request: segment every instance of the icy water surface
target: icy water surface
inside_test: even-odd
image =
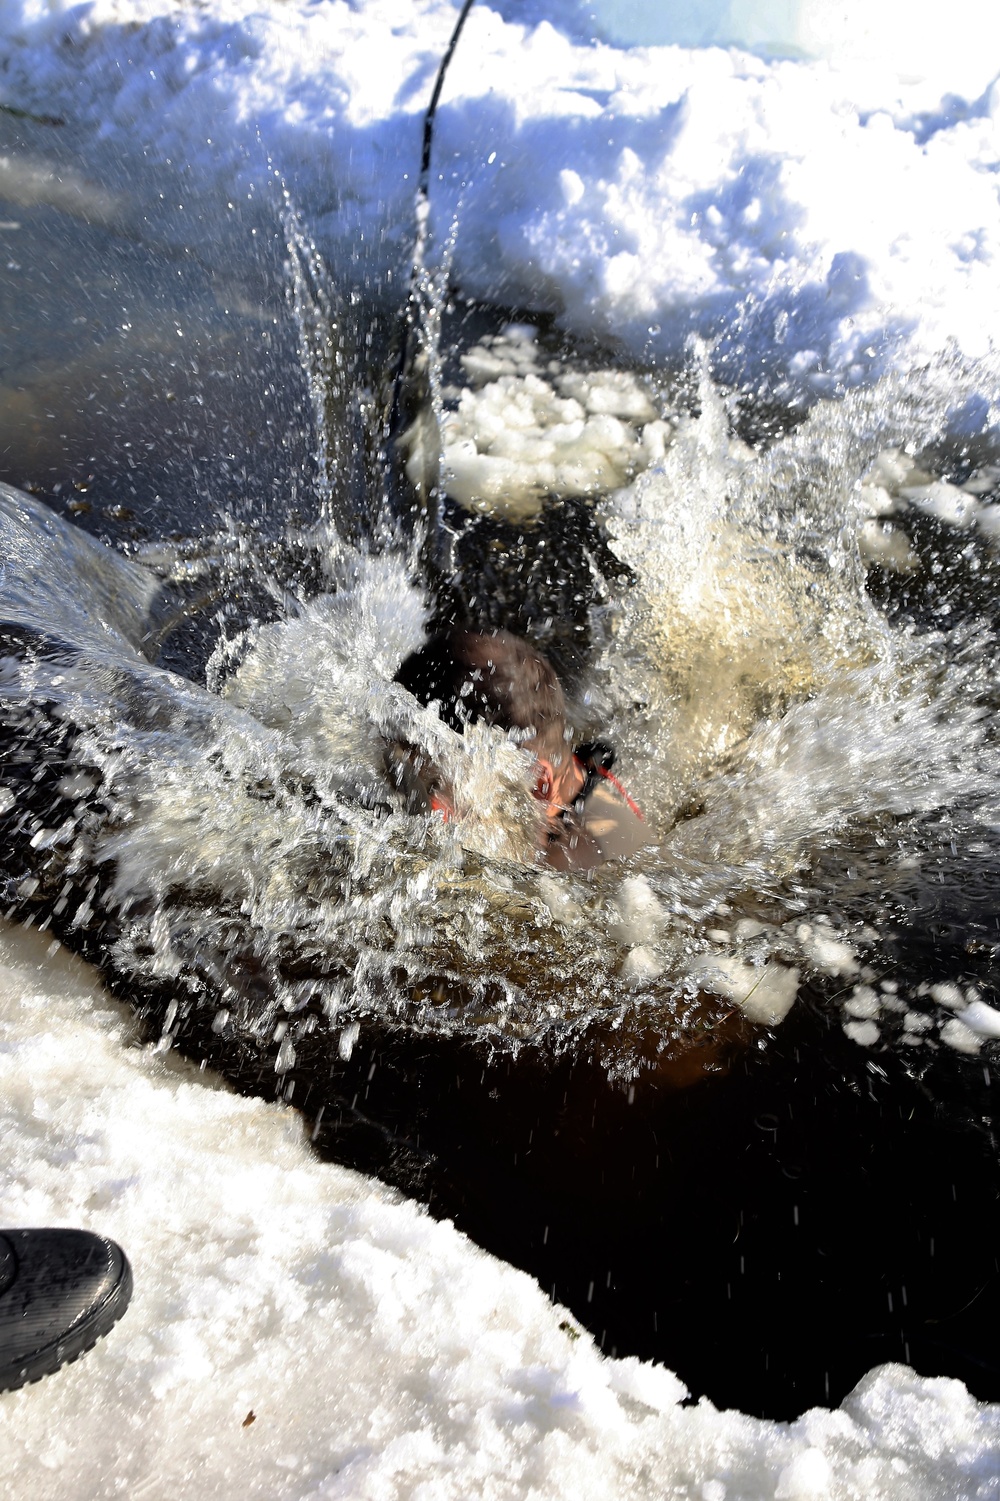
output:
[[[103,199],[59,201],[32,166],[0,205],[17,268],[2,284],[11,343],[4,380],[2,480],[36,496],[0,495],[5,543],[3,721],[6,907],[95,958],[161,1041],[206,1059],[245,1089],[280,1095],[306,1114],[318,1150],[396,1182],[550,1287],[611,1350],[659,1357],[715,1402],[780,1417],[843,1395],[872,1364],[892,1358],[964,1379],[979,1397],[1000,1396],[986,1310],[995,1301],[998,1173],[992,1119],[997,888],[996,618],[1000,469],[975,430],[980,371],[917,372],[777,419],[714,388],[697,349],[683,372],[637,371],[496,308],[446,313],[434,428],[381,458],[370,435],[388,364],[384,298],[344,307],[280,191],[259,261],[240,287],[128,237]],[[431,620],[458,618],[525,631],[549,651],[566,679],[576,742],[606,733],[652,830],[645,855],[587,878],[539,871],[521,753],[491,732],[457,738],[390,681]],[[448,766],[467,816],[448,828],[406,815],[383,777],[384,744],[402,735]],[[421,503],[418,489],[439,442],[443,501]]]

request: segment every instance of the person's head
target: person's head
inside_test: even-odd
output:
[[[482,633],[461,628],[437,634],[404,661],[395,677],[423,705],[435,704],[442,720],[461,733],[467,723],[484,722],[508,733],[534,755],[538,766],[537,797],[546,802],[568,803],[576,792],[573,757],[566,740],[566,704],[561,684],[549,661],[527,641],[508,632]]]

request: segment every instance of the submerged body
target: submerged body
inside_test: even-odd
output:
[[[563,689],[549,661],[527,641],[506,631],[482,632],[455,630],[436,635],[404,661],[395,678],[425,706],[433,706],[446,724],[462,733],[467,724],[482,722],[502,730],[530,757],[525,767],[533,796],[544,812],[538,826],[538,853],[554,869],[587,870],[606,860],[631,856],[651,840],[640,810],[611,771],[616,753],[602,741],[572,749]],[[391,778],[409,793],[411,806],[455,817],[454,795],[440,769],[413,747],[404,744],[393,746],[388,762]]]

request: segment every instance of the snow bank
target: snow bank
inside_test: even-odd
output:
[[[857,1497],[928,1501],[956,1495],[997,1496],[1000,1408],[979,1406],[956,1380],[920,1378],[901,1365],[872,1372],[838,1412],[815,1409],[790,1426],[761,1422],[708,1404],[684,1409],[682,1384],[662,1367],[603,1357],[565,1311],[551,1305],[536,1285],[382,1186],[312,1159],[295,1113],[235,1096],[171,1055],[127,1046],[128,1021],[85,968],[40,933],[0,930],[0,1195],[7,1224],[81,1224],[118,1237],[133,1259],[136,1293],[123,1322],[82,1361],[35,1386],[0,1397],[0,1453],[9,1501],[90,1501],[123,1494],[139,1498],[214,1497],[489,1498],[728,1497]]]
[[[932,74],[900,81],[893,60],[770,61],[725,48],[621,47],[582,40],[579,6],[482,0],[473,10],[446,82],[435,142],[433,212],[439,233],[458,223],[453,275],[464,291],[516,306],[554,311],[570,329],[613,338],[637,356],[674,361],[692,331],[717,341],[716,362],[726,376],[794,398],[829,391],[955,346],[969,360],[995,349],[1000,322],[999,85],[972,92],[951,48],[942,45]],[[444,0],[261,4],[249,15],[237,0],[193,8],[158,0],[0,0],[0,102],[61,119],[79,135],[99,189],[118,192],[120,216],[131,232],[184,244],[227,269],[258,254],[261,226],[276,222],[275,170],[282,175],[337,271],[396,298],[409,246],[422,112],[455,12]],[[989,12],[977,56],[988,59]]]

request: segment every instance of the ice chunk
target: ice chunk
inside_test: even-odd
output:
[[[341,1058],[345,1061],[349,1061],[360,1033],[360,1025],[356,1022],[352,1022],[343,1029],[338,1040],[338,1051]]]
[[[613,931],[619,941],[631,945],[644,945],[655,939],[661,930],[667,914],[645,876],[635,876],[623,880],[613,903],[619,918]]]
[[[974,1000],[962,1011],[960,1020],[962,1025],[983,1037],[995,1038],[1000,1037],[1000,1011],[979,1000]]]
[[[690,965],[690,972],[706,988],[733,1001],[752,1022],[767,1026],[777,1025],[785,1018],[794,1003],[797,994],[799,970],[771,961],[759,968],[744,963],[734,957],[703,955]]]
[[[978,497],[996,490],[1000,485],[1000,465],[989,465],[975,472],[960,487],[967,493]]]
[[[891,494],[898,493],[903,486],[916,486],[928,484],[934,476],[920,469],[913,458],[898,448],[888,448],[879,453],[865,477],[867,484],[880,487]]]
[[[982,1038],[974,1031],[965,1025],[963,1021],[953,1017],[943,1025],[939,1034],[942,1041],[957,1051],[965,1053],[974,1053],[979,1051],[982,1045]]]
[[[867,562],[876,564],[896,573],[905,574],[915,571],[918,566],[918,560],[910,545],[905,533],[890,523],[869,519],[863,525],[859,533],[859,548],[862,559]]]
[[[450,496],[469,508],[504,515],[513,520],[526,520],[536,513],[545,495],[570,496],[602,494],[623,486],[638,473],[663,459],[671,429],[660,417],[652,397],[632,372],[612,370],[585,372],[561,369],[554,361],[554,382],[540,374],[536,330],[513,324],[500,335],[482,342],[461,358],[470,386],[459,393],[456,408],[445,412],[441,423],[442,483]],[[414,485],[426,484],[428,435],[418,419],[400,441],[408,456],[406,469]]]
[[[622,964],[622,974],[628,979],[636,983],[655,979],[662,975],[664,968],[654,949],[647,945],[637,945],[629,950]]]
[[[873,517],[879,517],[889,515],[898,509],[895,499],[883,485],[863,484],[860,491],[862,507]]]
[[[579,173],[572,169],[567,168],[562,170],[559,175],[559,179],[564,201],[567,207],[572,207],[579,203],[585,192],[585,186]]]
[[[569,924],[580,917],[580,906],[573,897],[565,882],[550,875],[544,875],[538,879],[538,893],[554,921]]]
[[[805,957],[819,969],[833,976],[851,977],[858,972],[859,966],[853,951],[850,946],[836,938],[821,925],[803,923],[796,925],[795,936]]]
[[[970,527],[975,521],[980,510],[979,502],[954,485],[938,480],[928,484],[904,486],[898,493],[915,508],[947,524],[962,529]]]
[[[956,984],[949,982],[941,982],[929,986],[927,993],[939,1004],[954,1010],[961,1010],[968,1004],[965,996]]]
[[[848,1015],[863,1020],[872,1020],[878,1017],[882,1009],[882,1004],[876,992],[869,985],[857,985],[854,990],[851,997],[844,1003],[843,1009]]]
[[[975,518],[977,527],[980,532],[989,542],[993,543],[1000,539],[1000,504],[980,504]]]
[[[880,1035],[879,1029],[873,1021],[850,1021],[843,1024],[843,1031],[849,1038],[860,1046],[869,1047],[873,1046],[878,1042]]]

